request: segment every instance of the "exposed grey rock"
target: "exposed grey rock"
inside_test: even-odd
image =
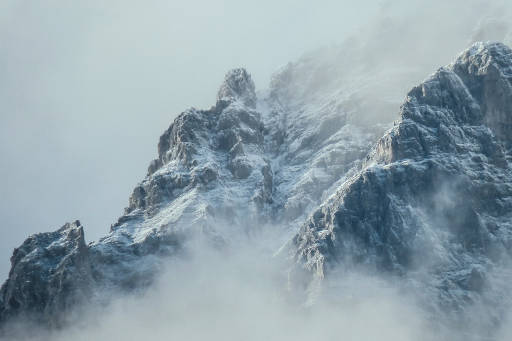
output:
[[[234,69],[228,72],[223,83],[218,91],[217,100],[218,105],[223,105],[232,101],[238,100],[248,107],[255,108],[256,104],[256,99],[255,86],[249,73],[244,68],[237,68],[239,69]]]
[[[309,290],[318,290],[324,278],[344,268],[356,265],[388,272],[415,284],[433,310],[453,313],[452,319],[463,321],[466,315],[459,313],[477,304],[485,315],[471,325],[484,324],[488,329],[501,318],[510,287],[498,287],[492,277],[508,276],[507,266],[512,249],[512,170],[509,163],[512,134],[510,122],[512,115],[512,51],[502,44],[478,43],[463,53],[452,65],[441,69],[420,85],[410,91],[401,109],[401,117],[393,129],[386,134],[368,156],[363,167],[311,216],[291,242],[298,263],[312,274]]]
[[[150,285],[162,266],[162,258],[182,253],[188,240],[200,233],[217,246],[229,243],[232,234],[229,229],[220,230],[215,226],[231,226],[242,230],[248,226],[270,223],[288,223],[290,227],[295,225],[293,221],[305,217],[326,190],[350,168],[355,160],[367,152],[374,135],[366,134],[359,140],[349,141],[354,135],[343,137],[343,133],[334,131],[346,123],[343,110],[337,108],[330,114],[329,109],[322,105],[322,114],[331,117],[328,124],[311,126],[318,113],[313,107],[305,111],[285,97],[260,101],[263,111],[257,108],[254,84],[249,74],[244,69],[237,69],[229,72],[220,88],[217,104],[208,110],[190,109],[179,115],[159,139],[157,159],[151,162],[146,178],[134,188],[124,215],[112,226],[109,235],[86,247],[91,276],[83,281],[84,287],[94,287],[96,292],[118,288],[136,290]],[[43,320],[65,313],[66,309],[55,309],[51,306],[38,316]],[[11,306],[9,315],[23,313],[26,306],[31,304],[28,300],[25,305]],[[307,195],[309,201],[307,206],[294,207],[290,203],[300,203]],[[11,276],[8,281],[13,288],[23,285]],[[63,300],[73,296],[75,292],[56,293]],[[287,146],[303,139],[299,147]],[[281,168],[276,174],[274,167]],[[295,214],[286,214],[293,209]],[[354,130],[345,126],[346,131]],[[4,299],[2,306],[8,305]]]
[[[222,217],[224,212],[238,212],[229,219],[259,219],[259,212],[272,201],[272,173],[270,163],[263,158],[264,147],[263,126],[260,113],[256,111],[254,85],[249,74],[243,68],[228,72],[220,90],[217,105],[208,110],[190,109],[179,115],[161,137],[158,146],[158,158],[150,163],[147,177],[135,187],[123,216],[112,226],[109,234],[98,241],[85,246],[82,227],[78,223],[66,225],[59,231],[32,236],[14,253],[12,270],[1,292],[0,321],[22,314],[33,314],[35,318],[50,324],[62,322],[67,312],[93,287],[96,292],[121,289],[129,291],[143,288],[151,284],[161,267],[163,258],[181,253],[187,240],[198,234],[203,234],[214,243],[222,242],[229,234],[223,236],[213,229],[216,217]]]
[[[11,268],[8,279],[1,288],[0,320],[4,322],[7,318],[21,314],[25,317],[46,323],[52,326],[60,325],[62,316],[54,314],[59,311],[68,311],[89,296],[91,292],[92,272],[88,249],[85,243],[83,228],[78,220],[72,223],[67,223],[55,232],[35,234],[29,237],[20,247],[15,249],[11,258]]]
[[[457,312],[470,304],[495,302],[506,286],[497,289],[491,280],[510,253],[511,240],[512,185],[510,168],[512,91],[510,83],[512,63],[509,49],[500,44],[477,44],[410,92],[401,109],[401,118],[389,132],[379,139],[391,125],[398,96],[381,90],[394,82],[401,82],[409,70],[393,71],[392,75],[379,70],[379,63],[360,66],[344,50],[334,55],[355,68],[333,69],[331,61],[309,56],[287,66],[275,76],[269,93],[257,98],[251,76],[243,69],[230,70],[220,88],[216,104],[208,110],[190,109],[179,115],[159,139],[157,158],[149,164],[147,176],[134,189],[124,214],[99,241],[85,245],[82,228],[77,223],[59,231],[30,237],[15,253],[10,277],[0,292],[0,321],[21,314],[31,314],[36,319],[50,324],[64,321],[61,317],[92,290],[97,294],[111,290],[126,292],[143,289],[152,283],[167,258],[189,252],[188,243],[198,235],[214,245],[226,247],[235,242],[233,232],[267,224],[281,228],[283,241],[296,235],[288,246],[297,261],[294,274],[304,275],[312,289],[346,267],[356,264],[403,278],[421,291],[433,309]],[[499,308],[488,314],[499,321]],[[30,274],[36,278],[30,285],[24,278]],[[53,290],[55,281],[63,285],[61,289]]]

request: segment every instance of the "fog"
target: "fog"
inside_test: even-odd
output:
[[[257,240],[238,238],[237,243],[221,250],[212,248],[202,243],[194,245],[194,255],[170,261],[167,269],[153,288],[136,296],[117,296],[110,305],[101,307],[95,304],[82,310],[77,322],[64,330],[48,332],[39,328],[29,328],[24,320],[18,324],[10,323],[18,340],[138,340],[142,339],[159,340],[322,340],[429,340],[434,334],[428,331],[428,322],[412,297],[407,296],[389,281],[370,274],[353,272],[348,276],[336,279],[336,286],[343,288],[342,295],[335,296],[329,295],[329,300],[319,297],[315,306],[305,306],[288,290],[285,265],[278,262],[269,251],[274,239],[271,234],[261,234]]]
[[[251,72],[260,90],[266,88],[272,73],[309,50],[339,43],[350,37],[362,40],[364,55],[353,58],[383,68],[401,66],[421,68],[398,88],[400,94],[440,66],[450,62],[457,53],[475,39],[511,40],[508,25],[510,6],[505,0],[432,2],[414,1],[321,1],[314,4],[307,1],[266,1],[254,3],[227,0],[178,2],[172,1],[91,1],[72,4],[64,1],[37,2],[6,0],[0,3],[0,118],[0,177],[4,179],[0,207],[0,277],[6,278],[11,253],[29,234],[57,229],[67,221],[80,219],[86,228],[86,238],[90,241],[101,237],[121,213],[135,184],[142,179],[150,160],[155,156],[158,137],[181,111],[191,106],[202,108],[213,104],[216,92],[225,72],[233,67],[244,66]]]
[[[97,240],[121,214],[136,183],[144,177],[149,162],[156,156],[158,138],[180,112],[190,107],[206,108],[214,104],[217,89],[227,70],[242,65],[250,70],[259,88],[265,87],[272,72],[309,49],[338,41],[373,15],[380,7],[373,0],[345,1],[323,0],[313,4],[308,1],[260,1],[256,2],[228,0],[156,1],[35,1],[2,0],[0,6],[0,175],[3,180],[0,203],[0,278],[6,279],[11,252],[31,233],[54,230],[68,222],[79,218],[86,228],[86,239]]]
[[[454,59],[458,52],[475,40],[498,40],[511,43],[510,17],[512,5],[507,1],[362,1],[230,1],[103,1],[73,2],[58,1],[36,2],[7,0],[0,3],[0,166],[0,176],[3,180],[0,210],[0,277],[7,277],[9,256],[28,234],[56,229],[69,220],[80,219],[86,228],[86,238],[90,241],[102,236],[122,212],[133,186],[143,178],[150,160],[155,156],[158,137],[177,114],[189,107],[208,107],[214,103],[216,91],[226,70],[243,65],[250,71],[259,89],[266,88],[273,72],[311,49],[342,43],[347,38],[358,39],[365,57],[353,58],[391,70],[397,66],[417,68],[400,88],[407,88]],[[395,281],[377,274],[354,271],[332,281],[342,288],[340,296],[325,301],[321,296],[314,306],[306,306],[287,290],[287,272],[272,254],[279,246],[270,244],[268,238],[256,238],[224,251],[198,247],[202,251],[181,259],[170,260],[168,267],[154,287],[137,295],[113,298],[112,305],[87,307],[79,322],[52,334],[18,325],[28,339],[77,340],[136,340],[149,337],[153,340],[183,339],[188,340],[316,340],[435,340],[452,335],[438,333],[414,296],[403,292]],[[508,340],[511,331],[505,328],[497,332],[501,340]]]

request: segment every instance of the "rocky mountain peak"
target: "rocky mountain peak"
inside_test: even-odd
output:
[[[416,105],[434,105],[438,107],[451,109],[448,117],[441,117],[434,115],[424,115],[423,119],[414,115],[405,117],[426,123],[430,120],[437,122],[444,119],[451,119],[460,124],[477,124],[486,123],[501,137],[507,137],[511,125],[512,107],[510,101],[512,93],[511,81],[512,77],[511,63],[512,59],[512,50],[501,43],[476,43],[464,52],[449,66],[442,68],[431,76],[423,83],[409,91],[407,104],[412,102]],[[402,114],[408,111],[403,109]]]
[[[244,68],[237,68],[229,71],[226,75],[224,81],[220,87],[217,97],[217,103],[227,102],[240,101],[247,106],[253,108],[256,106],[256,101],[255,86],[251,76]]]
[[[14,316],[30,313],[45,323],[56,323],[96,289],[128,292],[150,286],[169,257],[188,254],[196,236],[217,246],[235,245],[240,234],[251,234],[253,226],[267,225],[281,229],[275,245],[291,240],[282,250],[291,251],[289,288],[305,288],[312,293],[348,266],[358,266],[399,278],[410,290],[418,290],[428,309],[456,312],[481,301],[492,325],[494,305],[508,292],[492,288],[493,269],[500,269],[512,252],[512,177],[510,140],[512,135],[512,51],[504,45],[495,43],[477,43],[410,91],[400,109],[400,119],[384,134],[391,125],[363,124],[350,118],[381,109],[386,101],[376,101],[369,105],[375,93],[350,89],[364,88],[376,79],[341,82],[345,88],[327,90],[316,85],[324,83],[324,71],[306,82],[311,73],[308,63],[291,66],[281,73],[274,85],[277,90],[266,98],[256,99],[254,83],[246,69],[230,70],[220,88],[216,105],[207,110],[189,109],[178,116],[160,138],[157,158],[150,165],[147,176],[134,189],[126,212],[101,240],[86,245],[80,222],[69,223],[54,232],[30,236],[13,254],[11,274],[0,291],[0,325]]]
[[[480,107],[481,111],[481,116],[485,124],[491,128],[498,138],[506,141],[510,145],[512,134],[512,50],[504,44],[498,43],[477,43],[461,54],[451,68],[465,84],[468,91]]]
[[[7,281],[3,285],[1,291],[2,295],[0,302],[5,302],[0,309],[0,317],[4,318],[22,310],[27,317],[39,320],[46,314],[51,314],[55,311],[70,309],[77,302],[82,301],[89,292],[89,286],[92,276],[89,260],[89,251],[85,242],[83,228],[78,220],[71,223],[64,224],[61,228],[54,232],[35,234],[26,239],[22,245],[14,250],[11,260],[12,267]],[[44,319],[44,323],[59,324],[61,320],[53,319]]]
[[[317,291],[323,280],[344,267],[354,265],[378,269],[406,279],[424,290],[439,293],[440,300],[425,295],[425,306],[434,305],[433,309],[449,305],[462,311],[470,303],[485,311],[487,318],[465,324],[477,322],[487,329],[493,324],[492,317],[508,289],[495,286],[494,277],[503,275],[501,267],[509,262],[511,243],[510,213],[512,209],[512,170],[510,166],[511,112],[512,96],[511,85],[512,51],[504,45],[495,43],[477,43],[465,51],[450,65],[441,69],[410,91],[401,109],[401,118],[390,131],[383,136],[368,157],[365,165],[313,214],[293,240],[297,262],[312,274],[310,290]],[[471,316],[453,315],[459,322]]]
[[[512,50],[502,43],[487,43],[476,43],[466,50],[451,64],[440,69],[408,93],[406,100],[401,109],[401,118],[393,132],[382,139],[377,149],[381,160],[392,162],[407,158],[423,158],[438,152],[464,151],[470,146],[479,145],[487,157],[502,164],[504,160],[503,149],[510,149],[512,132]],[[478,134],[473,132],[459,138],[457,131],[473,131],[477,126],[481,127]],[[471,145],[464,139],[472,137]],[[491,147],[491,142],[496,145]]]

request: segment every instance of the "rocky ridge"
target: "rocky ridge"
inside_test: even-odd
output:
[[[451,311],[455,320],[466,317],[459,312],[479,306],[483,311],[473,323],[493,325],[504,317],[501,308],[510,298],[508,281],[512,274],[509,269],[512,241],[512,180],[510,145],[512,138],[512,51],[502,44],[478,43],[460,55],[453,64],[441,69],[409,92],[394,127],[382,137],[366,158],[363,167],[308,219],[291,243],[296,260],[312,274],[309,291],[319,290],[324,277],[345,267],[356,266],[387,272],[408,281],[425,293],[425,299],[433,308]]]
[[[229,71],[220,88],[216,104],[207,110],[190,109],[179,115],[159,139],[157,158],[149,165],[147,177],[133,190],[127,209],[104,238],[86,245],[80,223],[67,224],[58,231],[31,236],[13,255],[11,272],[0,292],[0,321],[22,314],[51,325],[66,323],[64,314],[85,296],[111,290],[136,290],[149,286],[168,257],[194,251],[189,242],[198,236],[221,248],[236,242],[238,232],[251,233],[260,226],[271,225],[281,228],[277,244],[290,240],[286,248],[293,256],[296,263],[293,274],[305,271],[310,293],[319,289],[330,275],[349,265],[363,265],[399,276],[426,290],[428,297],[439,297],[432,309],[458,310],[484,298],[494,302],[497,297],[485,296],[486,292],[500,293],[504,291],[487,289],[491,272],[507,259],[510,242],[510,150],[512,57],[505,45],[480,43],[467,50],[450,66],[443,68],[409,93],[401,109],[401,119],[380,140],[400,99],[379,90],[400,78],[385,77],[371,68],[362,68],[328,77],[330,62],[318,64],[315,58],[306,57],[277,73],[268,91],[257,94],[251,77],[243,68]],[[393,70],[398,75],[405,75],[408,70]]]
[[[292,235],[296,221],[302,221],[332,187],[370,148],[382,126],[370,132],[349,123],[343,108],[323,105],[322,112],[330,115],[329,124],[317,124],[316,110],[305,111],[299,106],[291,107],[284,96],[277,96],[275,91],[258,101],[254,84],[246,69],[234,69],[227,74],[219,90],[216,104],[207,110],[190,109],[179,115],[161,137],[158,146],[158,157],[150,163],[146,178],[134,189],[124,214],[111,227],[110,233],[98,241],[85,245],[82,256],[87,264],[88,277],[77,277],[70,290],[57,294],[62,304],[58,307],[52,304],[52,283],[59,279],[52,271],[47,275],[37,269],[32,276],[41,276],[40,289],[45,295],[32,295],[34,289],[29,285],[20,285],[18,279],[26,270],[18,264],[36,262],[31,258],[13,257],[12,270],[1,292],[0,321],[27,311],[38,320],[52,325],[65,323],[62,306],[73,306],[76,294],[94,288],[94,293],[123,290],[128,291],[141,289],[150,285],[167,257],[187,253],[189,241],[199,237],[218,247],[224,247],[236,241],[240,233],[257,233],[258,226],[273,224],[285,227],[280,236],[281,244]],[[39,255],[48,251],[48,244],[36,241],[33,246]],[[60,263],[67,257],[66,253],[54,255],[53,263]],[[28,238],[39,241],[44,234]],[[44,258],[36,261],[42,263],[49,261]],[[299,115],[303,116],[300,121],[293,118]]]

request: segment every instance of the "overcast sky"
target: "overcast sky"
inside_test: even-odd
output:
[[[258,88],[265,88],[272,72],[310,49],[342,41],[347,35],[365,24],[382,6],[381,1],[299,0],[281,1],[271,0],[249,1],[232,0],[144,1],[58,1],[2,0],[0,5],[0,177],[2,184],[0,194],[0,278],[6,278],[11,253],[30,233],[56,230],[67,221],[79,219],[86,228],[86,239],[91,242],[106,233],[111,225],[122,213],[134,185],[144,177],[149,161],[155,157],[158,138],[175,116],[188,107],[208,107],[214,103],[216,92],[225,72],[233,67],[244,66],[251,72]]]

